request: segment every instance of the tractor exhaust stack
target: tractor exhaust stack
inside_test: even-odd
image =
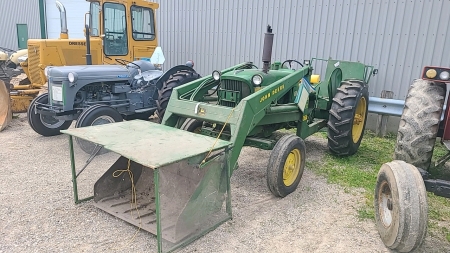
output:
[[[60,1],[56,0],[56,5],[60,13],[60,18],[61,28],[60,39],[68,39],[67,19],[66,15],[66,11],[64,6]]]
[[[267,28],[267,32],[265,33],[263,49],[262,62],[263,60],[263,72],[266,73],[267,73],[270,65],[272,52],[273,40],[274,34],[272,33],[272,29],[270,25],[268,25]]]
[[[92,58],[90,48],[90,30],[89,25],[86,24],[85,26],[86,36],[86,51],[87,49],[86,56],[86,64],[88,65],[92,65]]]

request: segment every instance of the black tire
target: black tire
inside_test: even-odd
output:
[[[343,80],[333,99],[330,111],[329,110],[328,133],[328,147],[332,154],[341,156],[352,155],[358,150],[362,140],[367,119],[369,98],[368,87],[366,83],[360,80]]]
[[[445,85],[424,80],[418,79],[413,82],[409,89],[400,121],[394,155],[394,160],[402,160],[415,166],[425,170],[429,168],[439,127],[440,118],[442,113],[446,92]]]
[[[383,242],[388,248],[402,252],[409,252],[420,246],[423,242],[427,232],[428,209],[426,189],[420,173],[416,167],[403,161],[396,160],[383,164],[378,174],[374,202],[376,225],[380,236]]]
[[[165,111],[169,102],[170,97],[174,88],[198,79],[200,78],[200,75],[194,71],[182,70],[170,76],[163,84],[162,88],[158,92],[158,100],[156,101],[157,105],[157,111],[156,111],[160,124],[164,116]]]
[[[27,119],[30,126],[35,132],[43,136],[55,136],[61,134],[60,130],[64,130],[69,128],[72,122],[72,120],[63,121],[65,120],[59,120],[52,116],[37,114],[35,111],[36,103],[40,103],[47,104],[48,102],[48,92],[40,95],[33,99],[28,108],[27,113]]]
[[[113,123],[123,121],[122,115],[118,111],[111,107],[106,105],[93,105],[82,112],[78,118],[76,123],[75,128]],[[95,150],[96,144],[79,138],[75,138],[77,143],[84,152],[90,154]],[[99,155],[104,154],[110,151],[103,148],[96,154]]]
[[[267,170],[267,184],[270,191],[277,197],[284,197],[295,191],[301,179],[304,170],[305,164],[306,150],[304,141],[300,137],[293,135],[285,135],[279,139],[270,155]],[[290,171],[286,171],[287,162],[292,164],[292,168],[289,168]],[[284,178],[284,172],[294,173],[286,176],[288,178]]]
[[[200,133],[202,125],[203,125],[203,121],[202,121],[195,119],[191,118],[187,118],[182,125],[180,129],[190,132],[196,133]]]

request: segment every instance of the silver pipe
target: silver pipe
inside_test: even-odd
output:
[[[67,34],[68,33],[67,24],[66,11],[64,6],[60,1],[56,0],[56,5],[58,9],[60,12],[61,31],[61,33]]]

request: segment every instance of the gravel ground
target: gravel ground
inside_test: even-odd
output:
[[[156,238],[151,234],[141,230],[92,206],[92,201],[74,205],[73,198],[67,135],[45,138],[35,133],[28,125],[24,114],[20,114],[20,118],[13,120],[12,125],[0,133],[0,159],[2,166],[0,173],[0,252],[156,252]],[[265,170],[270,152],[253,148],[244,148],[239,159],[240,168],[233,175],[231,181],[233,219],[184,248],[179,252],[389,252],[382,243],[372,221],[359,221],[357,217],[357,208],[363,204],[364,200],[361,191],[346,192],[342,187],[327,184],[325,179],[306,169],[298,189],[293,193],[282,199],[274,198],[266,187]],[[92,185],[101,175],[103,171],[94,168],[106,165],[117,157],[111,152],[100,157],[79,179],[79,190],[82,198],[92,194]],[[326,151],[326,142],[320,138],[311,137],[306,140],[308,160],[320,159]],[[426,242],[418,252],[450,252],[449,245],[432,239],[428,236]],[[76,150],[80,157],[77,161],[79,166],[86,157]]]

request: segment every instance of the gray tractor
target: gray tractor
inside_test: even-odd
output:
[[[45,72],[48,80],[48,93],[40,95],[33,100],[29,106],[27,116],[29,124],[34,131],[43,136],[52,136],[60,134],[60,130],[68,129],[74,120],[76,121],[75,128],[117,122],[124,120],[141,119],[146,120],[155,113],[162,119],[173,89],[201,77],[193,68],[193,62],[189,61],[184,65],[174,66],[164,73],[159,66],[164,62],[164,56],[156,57],[154,53],[150,61],[140,60],[131,62],[121,59],[115,59],[121,65],[93,65],[48,67]],[[93,153],[95,146],[88,142],[76,139],[82,150],[88,153]],[[155,58],[160,60],[153,62]]]

